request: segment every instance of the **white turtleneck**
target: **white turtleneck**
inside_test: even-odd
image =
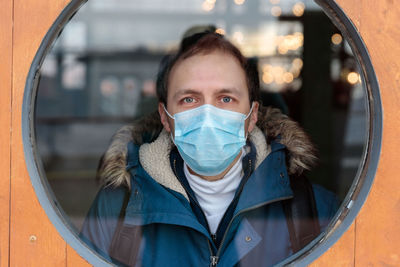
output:
[[[184,162],[184,172],[190,186],[194,192],[199,203],[207,219],[211,233],[214,235],[222,218],[229,205],[233,199],[242,177],[242,159],[245,154],[245,150],[243,148],[239,159],[232,167],[223,178],[215,181],[208,181],[196,175],[190,173],[188,166]]]

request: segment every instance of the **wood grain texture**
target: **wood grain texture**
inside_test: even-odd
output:
[[[9,260],[9,221],[10,215],[9,211],[10,199],[10,152],[11,106],[12,71],[12,50],[13,30],[12,26],[13,22],[12,12],[13,12],[12,6],[13,2],[9,0],[0,0],[0,57],[0,141],[0,212],[0,266],[8,266]]]
[[[67,246],[67,267],[77,267],[75,266],[83,267],[87,267],[91,266],[88,262],[81,257],[73,248],[68,245]]]
[[[369,0],[365,1],[355,1],[337,0],[338,4],[343,8],[348,15],[359,12],[358,19],[353,19],[368,49],[379,81],[384,112],[383,127],[383,135],[381,155],[377,173],[373,186],[365,204],[356,219],[355,226],[355,241],[354,266],[400,266],[400,251],[399,247],[400,233],[400,195],[398,191],[400,184],[398,177],[398,169],[400,142],[398,138],[398,132],[400,128],[400,65],[399,61],[400,55],[400,28],[397,23],[400,15],[400,7],[394,0],[380,1]],[[314,263],[328,266],[336,265],[346,252],[345,248],[333,254],[328,251]],[[343,241],[344,236],[334,247]]]
[[[14,0],[14,38],[12,108],[12,139],[11,160],[12,164],[11,171],[11,216],[10,239],[10,266],[66,266],[66,244],[49,220],[39,203],[31,183],[25,164],[21,134],[21,114],[25,82],[31,63],[42,40],[49,28],[68,1],[40,0]]]
[[[343,267],[347,267],[354,266],[354,253],[355,231],[355,224],[353,223],[349,228],[337,242],[326,252],[309,266],[314,267],[337,266]]]
[[[57,16],[69,1],[65,0],[14,0],[14,49],[9,41],[13,39],[12,22],[12,0],[0,0],[0,73],[0,136],[1,140],[0,183],[0,266],[80,266],[90,266],[74,250],[65,243],[48,219],[37,199],[26,170],[21,135],[21,109],[26,77],[32,60],[44,35]],[[336,0],[358,28],[368,48],[380,83],[384,112],[384,128],[382,152],[377,174],[371,193],[355,222],[336,244],[312,264],[312,266],[355,266],[382,266],[400,266],[399,242],[400,238],[400,201],[398,171],[400,141],[397,136],[400,126],[400,28],[397,21],[400,16],[400,6],[393,0],[377,1]],[[8,227],[10,192],[10,172],[11,170],[11,209],[10,258],[8,258]],[[12,166],[10,170],[10,138],[10,127],[12,123],[11,148],[11,158]]]
[[[357,227],[355,260],[356,266],[400,266],[400,196],[399,192],[400,186],[399,171],[400,151],[400,141],[399,137],[400,121],[400,31],[399,23],[400,11],[399,2],[394,0],[378,1],[369,0],[359,2],[362,7],[360,30],[362,36],[369,50],[380,85],[382,101],[384,110],[382,151],[377,174],[375,178],[374,185],[364,206],[357,218]]]
[[[361,14],[362,9],[362,5],[360,5],[359,1],[353,0],[348,1],[344,0],[336,0],[337,3],[342,9],[345,13],[350,19],[353,23],[356,28],[358,29],[360,28]],[[365,1],[368,2],[369,0]]]

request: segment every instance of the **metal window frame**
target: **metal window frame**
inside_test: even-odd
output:
[[[357,29],[343,11],[334,0],[315,0],[331,20],[341,31],[349,43],[362,71],[368,101],[367,110],[368,136],[362,159],[362,163],[347,195],[335,217],[326,231],[297,253],[280,262],[277,266],[291,265],[306,266],[320,256],[334,244],[352,224],[365,201],[372,186],[379,160],[381,150],[383,113],[382,109],[379,86],[368,51]],[[75,230],[59,206],[48,182],[38,154],[35,139],[34,111],[39,79],[39,71],[45,57],[56,39],[61,33],[64,27],[79,9],[88,0],[72,0],[62,12],[53,24],[45,36],[34,58],[27,77],[24,94],[22,110],[22,136],[27,169],[30,175],[32,184],[40,203],[48,217],[64,240],[93,266],[112,266],[112,264],[92,250],[79,238]]]

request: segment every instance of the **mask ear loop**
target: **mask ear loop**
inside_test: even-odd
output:
[[[243,119],[246,120],[251,114],[254,106],[254,102],[253,102],[250,110],[246,117]]]
[[[167,110],[165,106],[165,104],[163,104],[163,106],[164,110],[171,119],[173,119],[175,118],[171,115],[170,114]]]
[[[163,106],[164,110],[169,117],[174,120],[176,119],[167,111],[167,110],[165,106],[165,104],[163,104]],[[176,146],[174,139],[172,135],[172,131],[170,131],[170,136],[171,140],[174,144]]]
[[[244,121],[248,119],[252,112],[254,106],[254,102],[252,102],[252,105],[250,110],[246,117],[245,116]],[[247,139],[249,132],[247,132],[245,138],[246,139]]]

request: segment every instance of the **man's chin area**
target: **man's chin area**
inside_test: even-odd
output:
[[[207,176],[198,174],[194,172],[189,168],[189,171],[193,174],[200,177],[201,178],[208,181],[216,181],[222,179],[224,177],[231,167],[229,167],[221,173],[213,176]]]
[[[235,159],[233,161],[224,171],[219,174],[212,176],[208,176],[199,174],[194,171],[188,165],[188,169],[190,173],[199,177],[205,180],[210,181],[216,181],[221,179],[225,177],[225,176],[229,171],[236,163],[239,159],[241,155],[241,153],[239,153]]]
[[[238,159],[236,158],[224,171],[216,175],[208,176],[199,174],[194,171],[188,166],[189,171],[190,173],[199,177],[210,182],[212,182],[220,180],[225,177],[225,176],[237,161]]]

